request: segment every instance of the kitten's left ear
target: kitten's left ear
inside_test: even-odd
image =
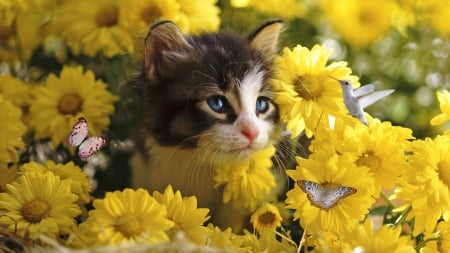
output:
[[[279,35],[283,27],[283,21],[279,19],[268,21],[263,24],[253,32],[248,37],[252,47],[263,53],[265,58],[269,59],[276,53]]]

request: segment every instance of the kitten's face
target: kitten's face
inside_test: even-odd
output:
[[[278,123],[278,110],[273,101],[273,94],[268,81],[271,74],[270,60],[263,48],[258,48],[259,44],[255,45],[251,42],[266,43],[263,47],[274,46],[260,37],[267,36],[260,31],[248,40],[227,34],[204,35],[199,37],[185,37],[173,23],[167,22],[155,26],[151,29],[146,45],[146,69],[136,81],[143,99],[142,116],[144,129],[158,145],[201,152],[205,161],[219,163],[225,160],[241,159],[248,156],[254,151],[268,146],[274,143],[281,132]]]

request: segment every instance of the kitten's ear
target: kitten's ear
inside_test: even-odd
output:
[[[161,21],[154,24],[150,29],[145,41],[144,60],[146,76],[150,81],[161,77],[170,67],[171,63],[185,59],[188,57],[187,51],[191,46],[177,25],[170,21]]]
[[[267,21],[249,35],[249,39],[252,47],[262,52],[265,57],[269,59],[276,53],[279,35],[283,27],[283,21],[279,19]]]

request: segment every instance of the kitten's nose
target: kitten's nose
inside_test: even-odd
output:
[[[259,129],[253,126],[245,126],[241,131],[241,132],[251,143],[259,134]]]

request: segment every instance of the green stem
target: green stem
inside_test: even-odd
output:
[[[425,244],[431,241],[439,241],[439,238],[437,237],[435,238],[430,238],[419,243],[416,247],[416,251],[418,251],[425,246]]]
[[[380,195],[383,200],[387,202],[387,203],[390,208],[394,208],[395,206],[392,202],[392,200],[391,202],[387,196],[385,196],[385,195],[382,191]]]

